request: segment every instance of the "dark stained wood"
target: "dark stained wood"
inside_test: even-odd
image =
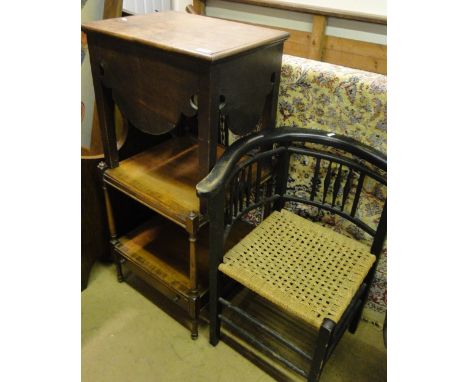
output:
[[[86,32],[97,32],[150,46],[164,51],[175,52],[209,61],[216,61],[226,57],[230,57],[267,44],[283,41],[288,38],[288,33],[272,29],[212,18],[204,18],[200,16],[181,12],[162,12],[158,13],[90,22],[82,25],[82,29]]]
[[[227,115],[228,128],[237,135],[244,135],[254,130],[258,122],[262,121],[262,128],[274,128],[276,124],[277,102],[279,83],[281,73],[282,51],[282,45],[273,45],[254,52],[247,56],[237,57],[224,64],[219,86],[220,94],[224,97],[226,105],[223,109],[223,113]]]
[[[90,58],[91,68],[97,108],[99,119],[99,123],[101,135],[101,139],[105,158],[108,167],[112,168],[118,166],[118,150],[116,132],[115,117],[114,113],[115,107],[115,103],[112,97],[111,90],[105,87],[100,78],[101,69],[101,64],[95,60],[93,60],[91,54]],[[88,37],[88,42],[90,39],[88,35]],[[92,50],[90,45],[90,52]]]
[[[288,342],[293,343],[307,353],[313,354],[313,348],[318,333],[302,322],[293,317],[259,296],[245,289],[235,296],[233,303],[275,331],[281,334]],[[302,377],[292,372],[285,366],[265,356],[256,349],[247,343],[237,334],[223,327],[222,333],[229,338],[243,347],[243,354],[247,351],[251,353],[251,359],[257,362],[261,361],[271,368],[276,372],[276,377],[281,380],[301,380]],[[291,361],[303,370],[308,370],[310,361],[285,346],[269,335],[263,335],[262,342],[266,344],[273,350],[285,358]],[[248,331],[252,333],[258,333],[258,327],[246,321],[227,308],[223,313],[234,322],[242,326]]]
[[[147,133],[154,134],[162,134],[173,129],[179,121],[181,112],[188,116],[192,115],[196,112],[190,106],[190,97],[197,93],[199,72],[204,70],[196,67],[196,63],[185,61],[178,61],[176,57],[155,52],[153,48],[133,43],[125,40],[117,41],[106,36],[90,34],[88,40],[91,48],[92,43],[91,60],[98,66],[97,75],[106,89],[112,89],[112,97],[126,118],[130,120],[134,126]]]
[[[368,362],[363,357],[366,353],[375,351],[375,347],[355,339],[350,335],[345,334],[340,345],[339,343],[324,370],[323,381],[327,381],[329,376],[345,381],[366,381],[371,382],[386,381],[386,361],[384,352]],[[307,352],[312,353],[317,340],[318,332],[312,329],[301,321],[285,312],[273,304],[248,290],[244,289],[233,294],[231,300],[235,305],[240,306],[243,310],[283,336],[290,342]],[[222,340],[270,375],[277,381],[304,382],[304,378],[271,357],[265,354],[247,342],[239,334],[222,325],[221,330]],[[293,351],[266,333],[261,337],[261,341],[280,355],[292,361],[302,369],[308,371],[310,364],[306,358]],[[258,333],[259,329],[254,325],[240,318],[239,315],[225,308],[223,313],[233,321],[251,333]],[[208,314],[207,309],[202,309],[201,318],[206,322]],[[353,373],[349,375],[349,364],[354,364]]]
[[[98,259],[104,260],[109,260],[108,242],[109,238],[108,228],[106,223],[106,219],[103,195],[101,189],[101,180],[97,171],[97,165],[100,160],[92,159],[82,159],[81,162],[81,291],[87,287],[89,274],[93,265]]]
[[[198,137],[201,147],[199,151],[199,168],[200,180],[209,172],[216,162],[216,155],[215,148],[218,142],[219,107],[221,94],[219,88],[219,84],[220,72],[218,67],[213,70],[202,75],[198,103]]]

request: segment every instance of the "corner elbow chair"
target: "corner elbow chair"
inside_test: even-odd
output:
[[[210,343],[215,347],[220,339],[220,326],[224,325],[310,381],[318,381],[324,365],[347,328],[353,334],[358,325],[386,236],[386,195],[374,226],[370,226],[359,217],[358,207],[366,182],[371,181],[386,189],[386,156],[349,138],[321,131],[297,128],[279,128],[244,137],[233,144],[218,161],[208,176],[197,185],[197,192],[200,198],[207,200],[210,227],[209,238],[209,301]],[[226,299],[223,294],[225,279],[232,279],[317,331],[317,338],[313,354],[307,353],[242,309]],[[371,247],[338,233],[318,222],[312,217],[305,218],[292,212],[297,204],[309,206],[319,216],[324,213],[333,214],[349,221],[373,238]],[[288,185],[290,168],[297,159],[307,163],[310,170],[310,190],[302,193],[294,192]],[[262,331],[308,360],[309,370],[303,370],[280,355],[262,342]],[[262,221],[249,233],[226,252],[226,242],[232,227],[239,221],[245,218]],[[225,314],[227,309],[258,329],[256,337],[245,331]]]

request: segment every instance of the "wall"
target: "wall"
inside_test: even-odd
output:
[[[220,0],[207,0],[206,11],[206,16],[220,17],[233,20],[255,23],[280,27],[308,32],[312,32],[312,23],[310,15],[301,13],[236,3]],[[330,36],[342,37],[352,39],[386,45],[387,26],[358,21],[341,19],[329,17],[325,33]],[[386,0],[375,0],[374,2],[381,5],[375,10],[381,13],[386,9]],[[340,1],[332,0],[327,4],[340,3]],[[369,6],[366,2],[361,1],[356,4],[365,3]]]
[[[172,9],[176,11],[184,11],[187,5],[192,5],[192,0],[172,0]]]
[[[162,11],[171,9],[171,0],[123,0],[123,9],[133,13],[140,14],[150,13],[156,11]]]

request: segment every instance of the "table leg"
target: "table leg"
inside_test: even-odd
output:
[[[124,280],[122,269],[123,258],[118,253],[115,248],[119,243],[117,236],[116,228],[115,223],[110,197],[106,184],[103,178],[105,170],[107,169],[107,165],[103,162],[99,162],[98,169],[101,171],[102,187],[104,194],[104,198],[110,236],[110,241],[111,251],[115,262],[117,274],[117,278],[120,283]]]

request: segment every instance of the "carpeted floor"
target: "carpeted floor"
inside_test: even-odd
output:
[[[128,284],[116,282],[115,270],[112,265],[96,264],[92,271],[87,289],[82,292],[82,382],[119,382],[182,381],[186,382],[233,381],[251,382],[273,381],[274,379],[222,342],[215,348],[209,345],[207,327],[202,327],[198,341],[192,341],[188,330]],[[322,382],[375,382],[386,381],[386,354],[381,331],[370,324],[362,323],[355,335],[346,334],[336,349],[334,354],[327,364],[321,379]]]

